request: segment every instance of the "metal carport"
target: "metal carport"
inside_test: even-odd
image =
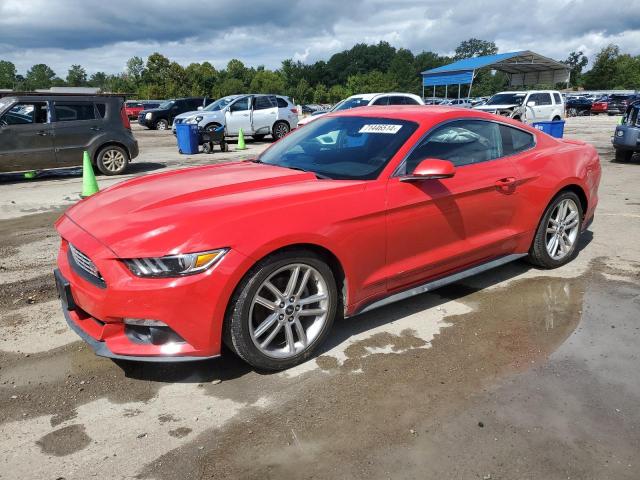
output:
[[[544,84],[569,83],[570,75],[570,70],[568,66],[562,63],[527,50],[521,51],[497,54],[463,59],[444,66],[428,70],[421,73],[423,82],[423,98],[425,87],[433,87],[435,96],[435,87],[440,86],[458,85],[458,99],[460,95],[460,85],[469,84],[469,97],[477,69],[488,68],[506,73],[509,80],[509,86],[518,86]]]

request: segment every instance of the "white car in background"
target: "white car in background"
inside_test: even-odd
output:
[[[388,93],[379,93],[361,94],[353,95],[342,101],[326,112],[319,112],[298,121],[298,126],[302,126],[322,116],[335,111],[347,110],[353,108],[365,106],[398,105],[424,105],[423,99],[418,95],[407,93],[392,92]]]
[[[232,95],[221,98],[201,110],[188,112],[178,115],[174,120],[172,128],[175,134],[177,123],[198,124],[200,131],[207,131],[216,130],[221,126],[225,126],[225,136],[237,136],[241,128],[244,135],[249,135],[259,141],[269,134],[276,140],[286,136],[290,131],[298,126],[298,113],[296,107],[288,97],[276,95],[262,94],[246,94],[242,95]]]
[[[472,103],[470,99],[465,98],[461,98],[459,99],[449,99],[441,103],[440,105],[455,106],[462,108],[470,108],[472,107]]]
[[[565,119],[565,104],[560,92],[548,90],[536,90],[534,91],[509,91],[496,93],[483,105],[474,107],[474,109],[509,117],[519,120],[525,123],[529,123],[541,121],[555,121]]]

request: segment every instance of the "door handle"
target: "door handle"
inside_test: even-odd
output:
[[[45,131],[43,130],[39,131],[36,134],[40,136],[46,136],[50,135]]]
[[[515,189],[517,185],[517,179],[514,177],[505,177],[496,181],[495,184],[498,190],[507,193],[512,193]]]

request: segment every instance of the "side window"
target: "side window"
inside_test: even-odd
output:
[[[403,97],[404,99],[404,104],[409,105],[417,105],[419,104],[418,101],[411,97]]]
[[[105,118],[106,112],[106,104],[104,103],[96,103],[96,107],[98,112],[98,114],[101,118]],[[141,104],[137,104],[140,106],[141,106]]]
[[[257,96],[255,97],[254,98],[254,110],[256,110],[269,109],[274,107],[269,96]]]
[[[561,97],[559,93],[554,93],[553,96],[556,104],[561,104],[562,102],[562,101]]]
[[[56,122],[93,120],[96,118],[94,104],[92,103],[86,103],[56,102],[54,108]]]
[[[535,145],[535,136],[522,130],[504,125],[500,125],[500,131],[502,139],[503,151],[503,155],[510,155],[530,149]]]
[[[548,93],[540,93],[536,95],[538,99],[536,102],[537,105],[544,105],[542,106],[552,105],[551,95]]]
[[[405,103],[405,97],[399,96],[392,96],[390,97],[389,98],[389,105],[404,105]]]
[[[503,156],[502,145],[499,124],[480,120],[461,120],[448,123],[437,128],[426,137],[410,155],[406,162],[406,174],[410,174],[422,160],[429,158],[448,160],[458,167],[491,160]]]
[[[234,112],[235,111],[244,111],[249,110],[249,103],[250,97],[245,97],[238,100],[230,106],[230,111]]]
[[[13,106],[9,111],[4,114],[0,120],[0,124],[15,125],[36,124],[47,123],[47,102],[32,102],[30,103],[19,103]]]
[[[379,106],[384,105],[388,105],[389,103],[389,97],[384,96],[386,97],[381,97],[375,100],[372,104],[373,105]]]
[[[284,98],[278,97],[277,98],[277,102],[278,108],[288,108],[289,106],[287,102]]]

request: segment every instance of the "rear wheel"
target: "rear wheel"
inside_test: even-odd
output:
[[[537,229],[528,257],[530,262],[540,267],[550,269],[559,267],[571,261],[577,255],[577,246],[580,234],[583,217],[580,200],[575,193],[567,191],[558,195],[548,206]]]
[[[100,172],[105,175],[115,175],[122,174],[127,168],[129,161],[128,153],[123,148],[113,145],[112,146],[108,146],[100,150],[96,158],[96,164]]]
[[[278,140],[282,138],[288,134],[290,130],[290,129],[289,125],[285,122],[281,121],[277,121],[274,125],[272,129],[272,136],[274,140]]]
[[[558,116],[554,116],[556,117],[553,117],[552,121],[559,121],[562,119]]]
[[[310,251],[300,250],[274,254],[255,265],[240,284],[232,300],[231,307],[225,322],[225,343],[244,360],[256,368],[270,370],[282,370],[306,361],[327,336],[336,315],[337,297],[336,283],[331,270],[321,257]]]

